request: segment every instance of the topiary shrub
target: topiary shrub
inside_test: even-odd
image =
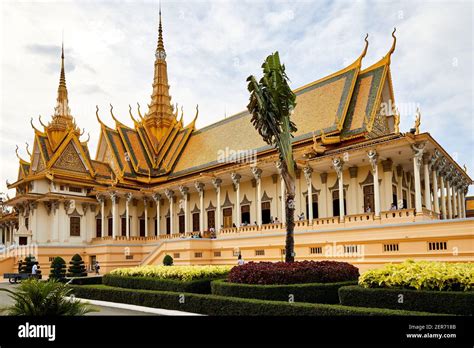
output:
[[[163,265],[166,266],[172,266],[173,264],[173,258],[169,255],[165,255],[164,259],[163,260]]]
[[[83,277],[87,276],[86,268],[85,267],[84,262],[79,254],[75,254],[69,263],[70,265],[68,269],[68,273],[67,276],[70,277]]]
[[[232,283],[255,284],[290,284],[313,283],[330,283],[357,280],[359,276],[358,268],[346,262],[326,261],[303,261],[290,263],[282,262],[260,262],[258,263],[252,262],[232,268],[228,277],[228,281]]]
[[[51,263],[50,272],[49,278],[52,279],[61,280],[65,278],[66,274],[66,263],[64,259],[60,257],[55,257]]]
[[[35,263],[38,267],[36,273],[39,277],[41,274],[41,270],[39,269],[40,267],[35,257],[30,255],[26,257],[25,256],[25,260],[19,262],[19,273],[26,273],[31,274],[32,272],[32,268]]]

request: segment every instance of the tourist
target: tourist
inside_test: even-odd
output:
[[[367,206],[365,211],[366,213],[370,213],[371,211],[371,207],[369,206]]]
[[[276,224],[280,223],[279,222],[278,217],[275,217],[274,222]]]
[[[38,262],[35,262],[32,267],[31,274],[34,276],[32,277],[36,277],[38,268]]]
[[[96,275],[99,275],[100,266],[99,261],[96,261],[94,265],[94,267]]]
[[[237,227],[234,222],[232,225],[233,228],[236,228]]]
[[[397,206],[393,203],[392,202],[390,210],[397,210]]]
[[[244,264],[245,262],[240,253],[239,252],[237,264],[240,266]]]
[[[299,220],[302,221],[305,219],[305,215],[304,212],[301,212],[301,213],[298,217]]]

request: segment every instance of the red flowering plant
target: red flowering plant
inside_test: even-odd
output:
[[[271,285],[269,284],[290,284],[313,283],[328,283],[349,281],[358,279],[359,275],[359,271],[357,267],[345,262],[327,261],[302,261],[289,263],[281,262],[271,263],[273,262],[252,262],[232,268],[228,276],[227,281],[234,283]]]

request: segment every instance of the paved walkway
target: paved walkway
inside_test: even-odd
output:
[[[93,305],[101,311],[87,314],[87,315],[98,316],[96,315],[103,316],[143,316],[156,315],[158,314],[143,312],[143,311],[127,309],[123,308],[115,308],[102,305]],[[4,291],[0,291],[0,307],[3,308],[12,304],[12,299],[10,298],[8,293]],[[0,282],[0,288],[14,289],[19,285],[11,284],[7,283],[9,282]]]

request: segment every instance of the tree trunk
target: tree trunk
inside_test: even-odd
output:
[[[295,185],[295,177],[289,173],[286,163],[283,162],[281,173],[283,179],[285,183],[286,191],[285,203],[286,221],[286,233],[285,256],[285,262],[294,262],[294,222],[295,200],[294,202],[296,188]]]
[[[286,195],[285,207],[286,217],[286,235],[285,256],[285,262],[294,262],[294,215],[295,208],[294,195],[290,193]]]

